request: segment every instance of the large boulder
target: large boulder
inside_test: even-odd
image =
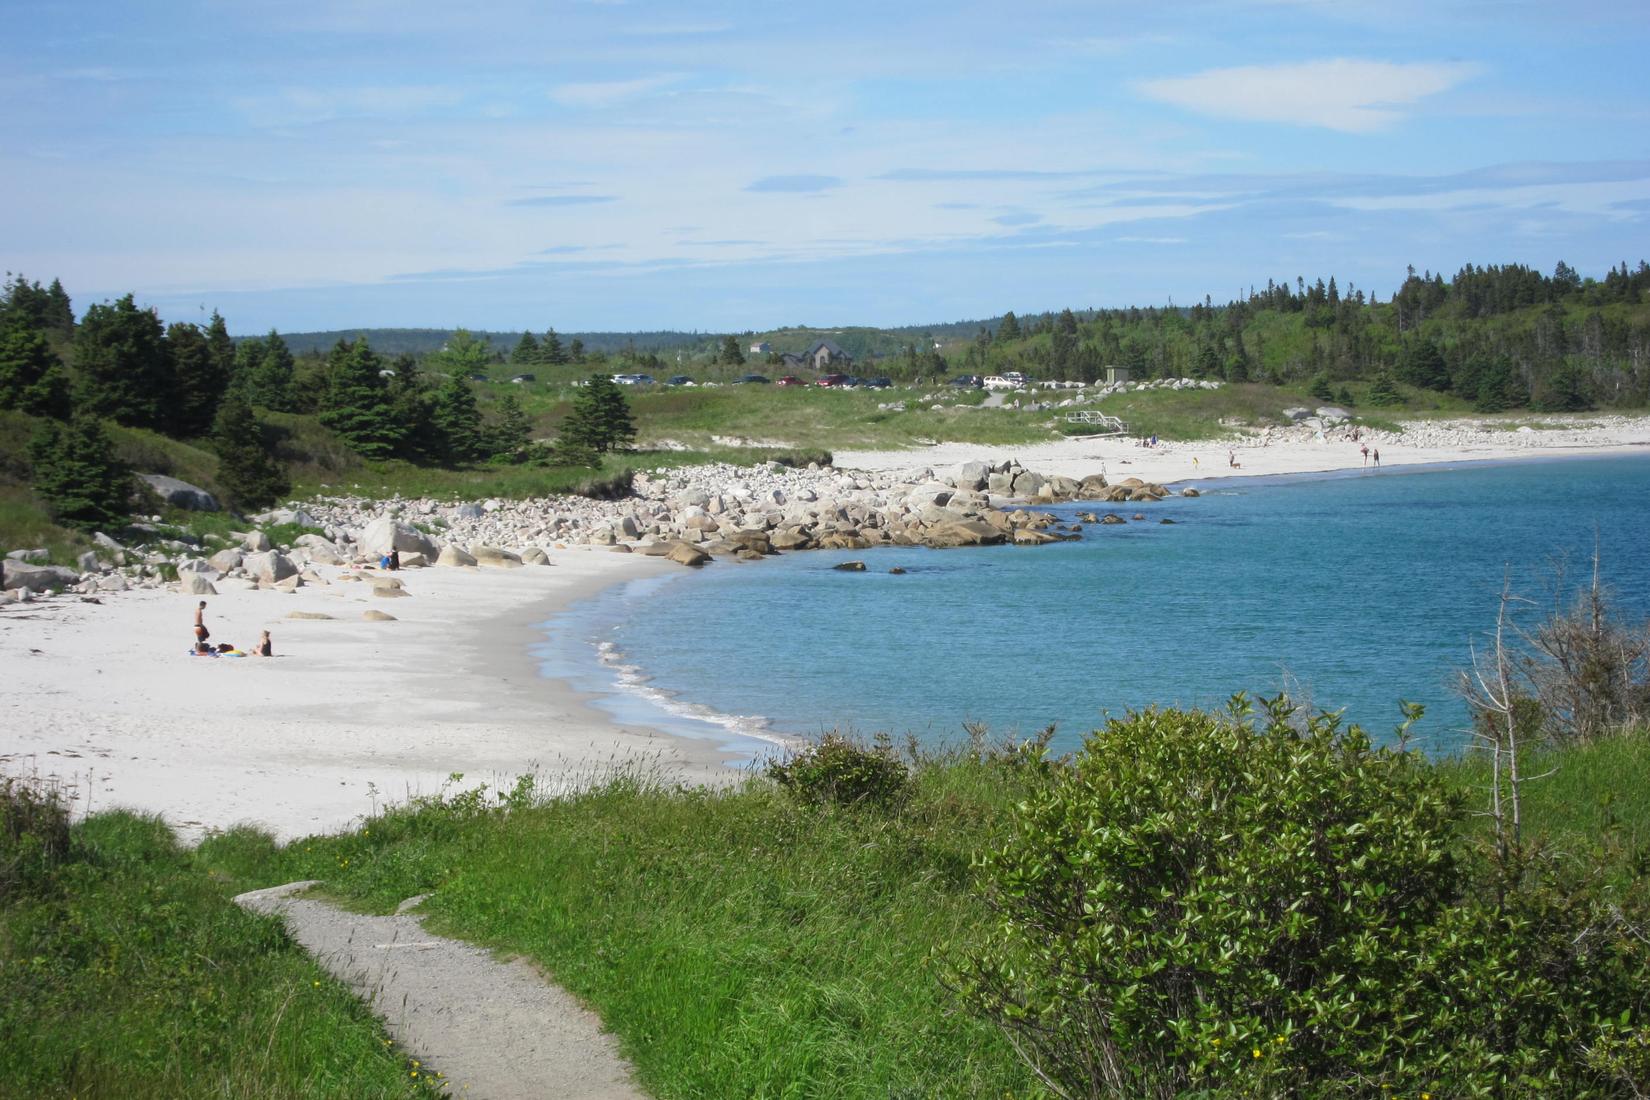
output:
[[[478,544],[470,546],[470,553],[478,565],[499,568],[520,568],[523,564],[521,558],[515,553],[492,546]]]
[[[228,573],[240,567],[244,558],[243,552],[237,548],[226,548],[213,554],[208,560],[213,569],[222,574]]]
[[[208,574],[186,571],[179,574],[179,592],[188,595],[216,595],[217,591]]]
[[[430,538],[415,529],[399,523],[391,516],[380,516],[363,528],[356,541],[362,552],[372,557],[381,557],[395,550],[403,552],[417,552],[433,558],[438,552],[438,547]]]
[[[667,556],[672,561],[685,566],[699,567],[711,560],[710,556],[698,548],[686,543],[679,543],[675,544]]]
[[[1005,541],[1005,531],[983,520],[959,520],[930,526],[923,534],[922,542],[932,547],[947,548],[1000,544]]]
[[[202,488],[169,476],[156,474],[139,474],[140,478],[163,500],[172,506],[188,510],[207,511],[219,511],[220,507],[214,496]]]
[[[974,491],[986,488],[991,469],[985,462],[973,461],[960,464],[953,475],[953,480],[957,488]]]
[[[74,570],[59,566],[32,564],[9,559],[0,564],[0,590],[27,589],[34,593],[42,593],[49,589],[61,591],[79,582],[79,575]]]
[[[272,584],[298,574],[298,569],[290,559],[278,551],[269,550],[261,553],[245,555],[242,560],[242,569],[251,577],[260,582]]]
[[[530,546],[522,553],[522,560],[524,564],[546,566],[550,564],[549,555],[539,546]]]
[[[450,544],[441,548],[436,560],[438,566],[454,567],[473,566],[477,565],[477,559],[465,551],[454,545]]]

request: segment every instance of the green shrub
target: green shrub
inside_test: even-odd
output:
[[[632,494],[635,471],[629,467],[610,474],[588,478],[573,485],[570,491],[578,495],[597,500],[615,500],[627,497]]]
[[[970,1007],[999,1024],[1040,1077],[1061,1095],[1129,1097],[1291,1095],[1613,1095],[1586,1052],[1624,1034],[1648,969],[1622,910],[1594,877],[1534,858],[1518,868],[1503,867],[1461,839],[1462,801],[1418,755],[1373,749],[1366,735],[1325,715],[1298,722],[1281,700],[1267,704],[1267,721],[1257,728],[1241,698],[1230,716],[1154,710],[1132,715],[1092,734],[1074,762],[1019,807],[1015,839],[982,859],[989,897],[1000,916],[989,947],[963,955],[952,976]]]
[[[39,890],[48,880],[52,870],[67,858],[70,842],[69,810],[58,787],[53,783],[25,777],[0,776],[0,905],[15,892]]]
[[[814,804],[865,805],[886,808],[901,800],[906,790],[909,775],[884,736],[869,748],[832,732],[818,742],[786,758],[769,764],[767,774],[801,800]]]

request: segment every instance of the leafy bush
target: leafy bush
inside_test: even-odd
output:
[[[884,736],[869,748],[832,732],[789,758],[769,763],[767,774],[801,800],[814,804],[865,805],[886,808],[896,803],[905,793],[909,775]]]
[[[69,810],[58,787],[51,783],[24,777],[0,776],[0,904],[15,892],[37,890],[45,883],[53,869],[67,858],[70,842]]]
[[[1610,1095],[1586,1051],[1622,1035],[1647,973],[1621,908],[1593,880],[1536,860],[1512,869],[1460,844],[1461,800],[1418,755],[1373,749],[1365,733],[1324,715],[1296,722],[1287,703],[1273,701],[1258,729],[1240,696],[1230,716],[1151,710],[1092,733],[1077,759],[1019,808],[1016,837],[981,861],[990,899],[1001,916],[988,947],[965,955],[952,976],[968,1004],[1003,1028],[1041,1079],[1060,1095],[1134,1097],[1273,1095]]]
[[[635,471],[629,467],[611,474],[589,478],[577,483],[571,487],[570,491],[578,495],[597,500],[615,500],[627,497],[632,494]]]

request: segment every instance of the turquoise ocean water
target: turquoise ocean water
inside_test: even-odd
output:
[[[1073,748],[1105,715],[1154,704],[1217,706],[1236,690],[1272,695],[1282,688],[1385,736],[1399,719],[1399,698],[1426,704],[1416,741],[1438,752],[1462,744],[1467,713],[1451,687],[1473,644],[1492,628],[1504,572],[1517,590],[1551,607],[1554,561],[1567,558],[1572,580],[1586,577],[1596,533],[1606,579],[1624,610],[1641,619],[1650,612],[1650,455],[1641,455],[1205,482],[1203,496],[1146,506],[1073,505],[1050,509],[1074,523],[1077,511],[1145,512],[1149,522],[1086,527],[1081,541],[1039,547],[794,553],[753,565],[727,563],[616,587],[550,621],[538,651],[545,674],[565,677],[620,719],[752,749],[751,736],[819,733],[835,728],[937,741],[961,739],[965,721],[1025,734],[1054,723],[1058,748]],[[864,559],[866,573],[835,572],[833,564]]]

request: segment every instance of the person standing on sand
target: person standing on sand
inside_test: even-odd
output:
[[[1380,467],[1380,454],[1378,448],[1372,452],[1374,466],[1378,468]]]
[[[194,618],[194,630],[197,643],[203,643],[211,636],[204,622],[204,611],[207,605],[203,599],[198,605]]]
[[[1364,467],[1369,465],[1370,449],[1366,443],[1361,447],[1361,451]]]

